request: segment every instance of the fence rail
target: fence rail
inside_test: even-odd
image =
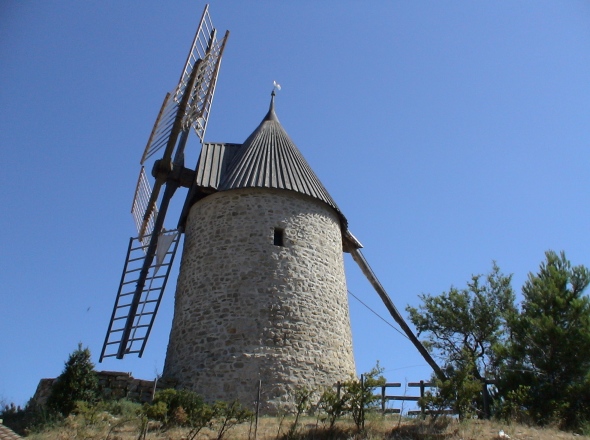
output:
[[[388,388],[397,388],[401,387],[401,383],[397,382],[384,384],[381,388],[381,409],[383,414],[400,414],[402,410],[399,408],[387,408],[386,406],[388,401],[402,401],[419,402],[425,395],[426,389],[435,387],[434,383],[423,381],[418,382],[409,382],[407,385],[408,388],[420,388],[420,396],[410,395],[411,396],[398,394],[394,395],[388,395],[387,392]],[[419,404],[421,410],[412,410],[407,412],[408,415],[420,415],[424,416],[428,413],[423,406]]]
[[[425,396],[427,389],[437,388],[435,384],[431,382],[421,380],[418,382],[407,382],[407,388],[420,388],[420,396],[410,395],[399,395],[401,394],[388,395],[386,391],[390,388],[397,388],[401,387],[401,383],[397,382],[386,383],[381,386],[381,408],[382,414],[399,414],[403,411],[399,408],[387,408],[387,402],[392,401],[401,401],[418,402],[419,410],[411,410],[407,411],[406,415],[419,415],[423,417],[433,413],[425,408],[420,401]],[[488,385],[493,385],[497,382],[493,380],[486,380],[482,387],[482,393],[484,416],[489,417],[489,396]],[[436,414],[455,414],[453,410],[449,409],[436,411]]]

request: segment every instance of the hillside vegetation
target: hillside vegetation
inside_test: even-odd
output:
[[[447,418],[436,420],[404,419],[397,416],[389,416],[383,417],[379,414],[370,414],[363,434],[358,432],[352,420],[340,420],[332,430],[314,417],[305,417],[300,420],[300,426],[289,436],[289,430],[294,422],[294,416],[285,418],[265,417],[260,418],[256,437],[254,437],[254,426],[249,421],[234,427],[227,433],[225,438],[239,440],[278,440],[332,439],[337,440],[375,440],[380,439],[395,440],[431,439],[444,440],[481,440],[504,439],[536,440],[573,439],[589,439],[590,437],[561,431],[553,428],[539,428],[516,424],[500,423],[496,421],[470,420],[460,422],[456,419]],[[59,425],[28,436],[31,440],[101,439],[122,440],[152,439],[185,440],[190,438],[190,428],[167,428],[155,425],[151,425],[145,436],[141,435],[141,422],[138,418],[133,420],[113,418],[103,415],[103,420],[90,422],[82,416],[72,416]],[[216,430],[204,429],[195,439],[212,440],[218,438]]]
[[[530,439],[581,438],[590,434],[590,300],[584,292],[590,282],[590,271],[583,266],[572,266],[563,253],[548,252],[537,273],[529,275],[522,289],[523,302],[516,305],[510,277],[503,274],[495,263],[489,275],[474,275],[463,290],[454,287],[438,296],[420,295],[423,304],[417,308],[408,307],[410,318],[420,333],[426,335],[425,346],[443,363],[433,380],[434,386],[418,402],[424,414],[430,414],[424,419],[409,419],[391,415],[383,416],[378,410],[381,397],[374,392],[386,383],[379,364],[359,378],[352,377],[334,387],[313,390],[296,389],[290,401],[276,410],[285,416],[257,420],[251,409],[237,401],[209,403],[193,391],[170,389],[160,390],[149,403],[140,404],[126,400],[107,400],[99,385],[89,350],[81,345],[71,354],[45,403],[31,401],[24,410],[7,406],[0,416],[11,429],[37,439],[67,439],[74,438],[124,440],[262,439],[293,440],[302,439]]]

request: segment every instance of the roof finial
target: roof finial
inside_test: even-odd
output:
[[[271,101],[269,111],[266,116],[264,120],[274,120],[278,121],[278,119],[275,113],[274,108],[274,98],[276,94],[276,90],[281,90],[281,86],[275,81],[273,81],[273,89],[271,95]]]

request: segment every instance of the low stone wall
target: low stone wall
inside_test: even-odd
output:
[[[109,400],[116,400],[124,398],[134,401],[142,403],[151,401],[154,391],[154,381],[137,379],[133,378],[131,373],[125,372],[101,371],[97,373],[100,391],[103,398]],[[41,379],[32,400],[37,405],[43,405],[46,403],[56,379]],[[158,383],[158,389],[161,389],[166,384],[162,383]]]
[[[154,392],[154,381],[137,379],[133,378],[131,373],[102,371],[98,373],[99,381],[99,385],[103,398],[110,400],[116,400],[124,398],[140,403],[151,402]]]

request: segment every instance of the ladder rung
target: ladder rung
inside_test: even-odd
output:
[[[136,267],[138,268],[128,269],[125,271],[125,275],[129,274],[127,273],[137,272],[141,270],[141,267]]]

